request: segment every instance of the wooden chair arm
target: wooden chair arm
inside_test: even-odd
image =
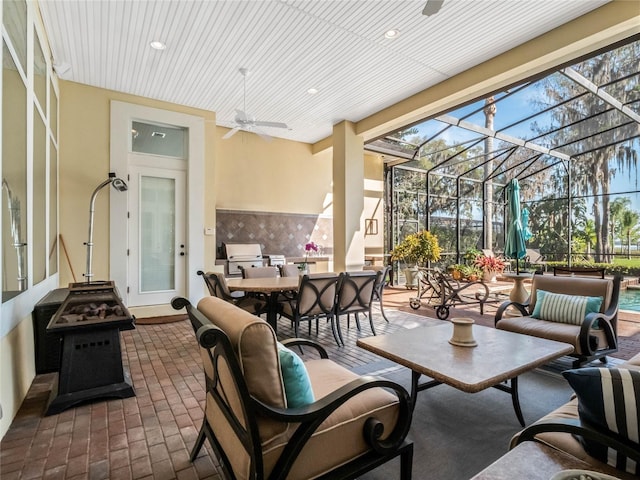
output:
[[[538,421],[521,431],[512,443],[511,448],[512,448],[525,441],[537,441],[536,436],[543,433],[554,432],[567,433],[580,436],[586,439],[599,443],[617,451],[636,462],[640,462],[640,445],[612,433],[601,430],[597,430],[579,419],[559,418]]]

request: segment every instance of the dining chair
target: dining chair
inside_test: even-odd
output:
[[[343,274],[329,273],[315,273],[301,276],[297,295],[291,300],[281,304],[281,315],[293,321],[294,329],[294,337],[299,337],[299,326],[301,321],[309,321],[309,331],[311,331],[311,322],[316,319],[316,334],[318,330],[318,322],[319,318],[325,318],[330,322],[333,336],[338,346],[342,345],[336,329],[335,316],[335,305],[337,288]]]
[[[364,266],[363,269],[365,271],[380,271],[381,273],[374,287],[373,301],[378,302],[381,314],[385,321],[389,324],[389,321],[384,310],[383,299],[384,288],[388,286],[390,282],[390,276],[391,268],[390,264],[385,266]]]
[[[294,277],[299,275],[300,274],[300,270],[296,264],[285,264],[277,266],[279,267],[281,277]]]
[[[344,343],[341,330],[340,320],[340,316],[346,314],[348,322],[350,314],[354,314],[358,330],[361,330],[359,319],[359,313],[364,313],[368,315],[370,326],[373,334],[376,335],[372,317],[372,305],[376,284],[378,283],[383,271],[366,271],[348,272],[344,272],[338,287],[336,303],[336,323],[338,335],[343,345]]]
[[[265,266],[263,267],[256,267],[242,268],[241,270],[243,278],[274,278],[278,276],[278,268],[274,266]]]
[[[210,295],[220,298],[241,308],[251,313],[259,316],[267,312],[268,304],[264,299],[252,297],[247,295],[233,296],[229,289],[224,274],[219,272],[204,272],[200,270],[196,273],[202,277],[208,289]]]

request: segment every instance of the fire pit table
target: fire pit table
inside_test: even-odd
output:
[[[61,335],[63,344],[60,370],[57,383],[51,391],[45,415],[56,414],[81,402],[107,397],[126,398],[135,395],[129,374],[123,367],[120,342],[120,330],[134,329],[134,318],[122,303],[113,281],[69,284],[69,294],[47,326],[47,332]]]

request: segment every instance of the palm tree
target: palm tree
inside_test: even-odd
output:
[[[626,209],[622,214],[620,218],[620,225],[622,231],[626,237],[627,251],[627,258],[631,259],[630,252],[631,239],[632,235],[637,234],[638,228],[638,222],[640,218],[640,214],[635,211]]]
[[[597,238],[596,247],[596,261],[608,261],[613,246],[609,243],[611,237],[608,231],[611,224],[610,215],[610,182],[614,174],[629,171],[637,165],[637,138],[632,135],[638,125],[633,122],[627,127],[604,134],[593,135],[591,125],[595,120],[605,129],[617,123],[616,116],[618,112],[602,110],[602,101],[593,95],[585,95],[572,102],[554,110],[552,115],[555,126],[570,125],[570,128],[557,129],[553,134],[553,143],[557,145],[572,145],[575,149],[572,159],[572,168],[573,178],[585,182],[581,185],[574,184],[573,189],[583,187],[584,191],[573,191],[573,195],[592,194],[592,210]],[[614,81],[636,72],[640,64],[639,42],[634,42],[584,61],[573,66],[573,70],[588,78],[597,85],[607,85],[607,93],[625,103],[629,102],[637,93],[637,80],[630,83]],[[546,99],[547,104],[557,104],[576,90],[576,86],[572,82],[560,75],[553,75],[544,80]],[[624,138],[631,138],[625,142],[618,141]],[[601,145],[609,145],[603,149]]]
[[[628,211],[628,207],[630,206],[631,202],[627,196],[622,198],[617,198],[610,203],[609,210],[610,231],[611,237],[611,244],[613,248],[615,254],[615,234],[616,228],[621,222],[622,216],[624,212]]]

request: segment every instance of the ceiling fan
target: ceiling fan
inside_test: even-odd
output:
[[[234,135],[238,131],[242,130],[255,133],[264,139],[270,141],[272,137],[261,131],[259,127],[288,128],[287,124],[280,122],[275,122],[256,120],[254,116],[249,116],[246,112],[246,77],[250,71],[246,68],[239,68],[239,72],[243,77],[243,110],[235,109],[236,115],[234,119],[235,125],[230,131],[225,134],[222,138],[227,139]]]
[[[435,14],[441,9],[442,5],[444,2],[444,0],[427,0],[427,1],[424,8],[422,12],[423,15],[430,16]]]

